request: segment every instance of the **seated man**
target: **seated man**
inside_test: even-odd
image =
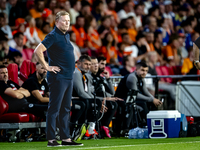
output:
[[[147,64],[143,62],[140,62],[136,64],[136,71],[124,77],[120,82],[117,89],[116,94],[115,96],[125,99],[127,98],[127,94],[130,89],[138,91],[138,93],[136,99],[136,104],[142,107],[144,112],[142,117],[146,119],[146,116],[149,111],[150,107],[154,107],[152,105],[152,103],[157,107],[163,103],[158,99],[154,98],[149,92],[146,87],[146,84],[144,80],[145,77],[148,72],[148,68]]]
[[[47,106],[45,106],[34,104],[27,102],[26,98],[30,96],[30,95],[29,91],[23,88],[22,88],[14,82],[10,80],[8,80],[8,71],[6,67],[1,65],[0,68],[0,94],[3,99],[7,102],[9,106],[9,110],[8,111],[9,113],[14,112],[23,112],[32,113],[37,116],[45,119],[44,112],[47,108]]]
[[[119,99],[112,97],[114,94],[114,88],[110,79],[109,73],[105,69],[106,62],[106,58],[104,57],[99,57],[99,64],[96,57],[91,57],[91,62],[90,73],[93,78],[92,77],[93,83],[93,85],[95,89],[96,94],[98,97],[102,97],[106,98],[106,101],[103,101],[105,105],[108,109],[107,108],[107,112],[103,113],[103,118],[101,119],[101,123],[102,127],[101,128],[105,133],[107,137],[111,138],[108,127],[111,120],[115,113],[117,108],[117,104],[115,101]],[[101,74],[105,76],[103,78],[101,75]],[[104,90],[105,88],[105,92]]]
[[[82,123],[87,123],[88,121],[89,125],[88,132],[86,132],[86,136],[94,135],[95,133],[96,135],[98,134],[95,129],[95,122],[99,114],[102,104],[101,100],[97,99],[96,100],[96,105],[94,103],[94,95],[92,94],[94,90],[94,89],[91,82],[91,75],[86,73],[89,71],[91,64],[91,59],[90,57],[86,55],[82,55],[79,59],[74,75],[73,80],[73,96],[79,98],[75,100],[83,101],[85,103],[86,109],[79,120],[79,124]],[[95,106],[96,106],[96,112],[94,111],[95,109],[94,105]],[[73,114],[72,112],[72,116],[73,118]],[[73,99],[72,102],[74,101]]]
[[[23,84],[22,87],[28,90],[31,94],[31,96],[27,98],[28,101],[32,103],[44,103],[48,104],[49,100],[49,88],[45,79],[47,74],[47,72],[42,66],[40,63],[36,63],[36,72],[31,75]]]

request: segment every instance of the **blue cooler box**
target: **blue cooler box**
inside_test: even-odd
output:
[[[171,110],[169,111],[151,111],[147,114],[147,118],[148,130],[149,138],[175,138],[179,137],[180,128],[180,124],[181,114],[176,110],[171,111]]]

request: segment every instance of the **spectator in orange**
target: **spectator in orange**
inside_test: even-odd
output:
[[[107,3],[108,10],[106,11],[106,15],[112,15],[114,18],[117,24],[121,23],[120,22],[120,20],[115,10],[116,6],[116,0],[108,0],[106,1]]]
[[[115,41],[113,36],[110,32],[106,34],[104,39],[103,40],[103,45],[99,51],[99,54],[102,55],[107,58],[107,63],[110,63],[111,58],[113,62],[113,59],[117,65],[118,61],[117,54],[117,51],[115,47]]]
[[[12,32],[12,35],[16,34],[18,32],[22,32],[23,34],[26,30],[26,25],[25,27],[26,22],[25,24],[25,19],[21,18],[19,18],[15,20],[15,26],[18,28]],[[27,40],[26,36],[24,36],[23,43],[23,45],[25,45]]]
[[[50,8],[48,9],[52,10],[53,13],[55,8],[56,8],[57,4],[57,0],[48,0],[46,4],[46,8]]]
[[[180,58],[177,53],[177,49],[179,48],[180,44],[178,40],[179,36],[178,38],[178,35],[174,34],[172,34],[169,41],[168,45],[163,48],[162,50],[163,54],[163,58],[166,60],[169,65],[173,66],[180,65]]]
[[[98,50],[102,45],[102,43],[98,33],[96,29],[97,27],[96,19],[92,16],[88,16],[86,19],[85,28],[86,33],[87,31],[87,47],[88,47],[93,50]]]
[[[130,37],[133,42],[136,42],[136,39],[135,39],[137,35],[137,31],[136,31],[134,26],[133,23],[133,19],[132,18],[134,17],[130,17],[126,19],[124,24],[127,29],[127,31]]]
[[[76,24],[72,26],[73,33],[74,32],[76,35],[76,41],[77,45],[81,48],[84,48],[85,46],[86,38],[87,40],[86,34],[84,29],[85,21],[84,17],[81,15],[79,15],[76,19]]]
[[[43,0],[35,0],[35,8],[30,9],[29,11],[32,17],[35,18],[42,17],[42,14],[45,7],[45,1]]]
[[[117,45],[118,42],[118,27],[117,29],[118,24],[115,19],[114,16],[110,16],[111,23],[110,28],[110,30],[113,35]]]
[[[46,8],[45,8],[42,14],[43,21],[49,23],[51,28],[53,28],[54,24],[52,12],[50,9]]]
[[[38,36],[36,28],[36,23],[34,18],[30,16],[28,16],[27,15],[26,20],[29,25],[26,29],[25,33],[23,34],[27,37],[28,41],[26,42],[26,46],[30,47],[28,48],[32,48],[34,49],[36,45],[41,42],[40,38]]]
[[[195,66],[193,65],[194,57],[194,53],[192,49],[190,49],[189,52],[188,58],[186,58],[183,60],[183,64],[182,67],[181,72],[183,75],[188,74],[197,74],[197,70]]]
[[[45,38],[43,31],[42,32],[43,19],[41,18],[37,18],[35,19],[36,25],[36,29],[38,36],[42,42],[43,39],[44,41],[44,36]]]
[[[145,35],[147,43],[146,45],[147,49],[148,52],[153,51],[155,51],[155,49],[153,44],[154,40],[154,33],[149,31],[150,32],[146,32]]]

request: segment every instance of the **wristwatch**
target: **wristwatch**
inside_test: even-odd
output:
[[[195,60],[194,63],[195,64],[199,63],[199,60]]]

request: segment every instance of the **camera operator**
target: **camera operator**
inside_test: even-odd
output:
[[[136,71],[124,77],[120,82],[117,89],[116,94],[115,96],[125,99],[127,98],[127,94],[130,89],[138,91],[138,92],[136,100],[136,104],[142,107],[143,109],[142,118],[146,119],[146,116],[150,109],[155,109],[155,106],[157,107],[163,104],[162,103],[159,99],[154,98],[149,92],[146,87],[146,84],[144,80],[145,77],[148,72],[148,67],[146,63],[144,62],[138,62],[136,65]],[[151,105],[153,104],[156,106]]]

